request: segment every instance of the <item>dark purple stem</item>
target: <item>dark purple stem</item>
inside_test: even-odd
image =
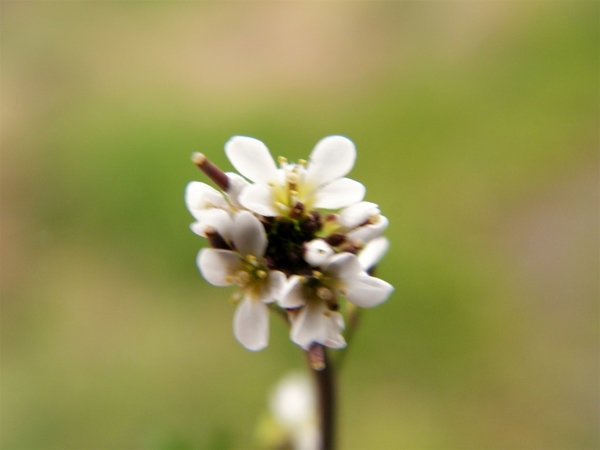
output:
[[[317,344],[311,347],[307,354],[310,369],[314,377],[316,387],[319,417],[320,443],[319,450],[334,450],[335,446],[335,418],[336,398],[334,368],[329,360],[325,348]]]

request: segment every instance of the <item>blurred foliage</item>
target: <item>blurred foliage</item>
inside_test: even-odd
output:
[[[377,273],[397,288],[389,302],[365,314],[341,377],[341,440],[343,448],[468,448],[579,449],[598,448],[598,230],[599,4],[593,1],[493,2],[254,2],[248,5],[235,2],[2,2],[2,62],[2,376],[1,447],[8,449],[127,448],[186,449],[252,448],[268,391],[282,373],[304,364],[301,352],[289,341],[284,324],[273,318],[270,348],[254,355],[236,343],[231,332],[232,309],[225,291],[210,287],[196,271],[195,255],[204,242],[187,229],[191,219],[182,201],[186,182],[204,179],[188,158],[199,150],[230,171],[222,146],[235,133],[262,139],[274,154],[302,159],[322,136],[341,133],[354,140],[360,154],[351,176],[367,185],[367,200],[376,202],[390,221],[391,249]]]

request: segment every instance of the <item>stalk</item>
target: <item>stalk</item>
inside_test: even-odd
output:
[[[322,345],[314,344],[307,353],[308,362],[315,381],[319,416],[319,427],[320,435],[319,450],[335,450],[336,400],[336,390],[333,364],[328,359],[327,353],[325,349]]]

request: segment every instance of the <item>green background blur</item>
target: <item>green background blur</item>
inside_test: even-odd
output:
[[[229,171],[222,145],[234,134],[262,139],[275,155],[305,159],[320,137],[343,133],[355,141],[359,156],[351,177],[367,185],[366,200],[378,203],[390,222],[391,249],[377,272],[397,289],[381,307],[366,311],[340,379],[340,442],[344,449],[599,449],[598,160],[600,3],[593,1],[489,1],[432,2],[150,2],[2,1],[1,6],[1,256],[1,444],[3,449],[261,449],[256,429],[267,408],[267,393],[282,375],[305,364],[300,350],[289,341],[284,324],[273,317],[270,347],[254,355],[232,338],[232,290],[212,288],[198,273],[194,258],[204,242],[187,228],[192,220],[183,203],[183,190],[190,180],[207,181],[189,160],[192,151],[201,151]]]

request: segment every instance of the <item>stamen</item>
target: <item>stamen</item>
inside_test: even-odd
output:
[[[276,208],[283,212],[287,212],[289,211],[289,207],[283,203],[281,202],[276,202],[275,205]]]
[[[298,164],[302,166],[306,166],[307,165],[307,161],[304,159],[299,159],[298,162]]]
[[[319,271],[315,270],[313,270],[312,273],[313,278],[320,279],[323,277],[323,273]]]
[[[263,270],[259,270],[254,274],[260,279],[265,279],[267,276],[267,272]]]
[[[283,157],[284,156],[279,156],[278,159],[279,164],[283,167],[287,162],[288,161],[287,158]]]

